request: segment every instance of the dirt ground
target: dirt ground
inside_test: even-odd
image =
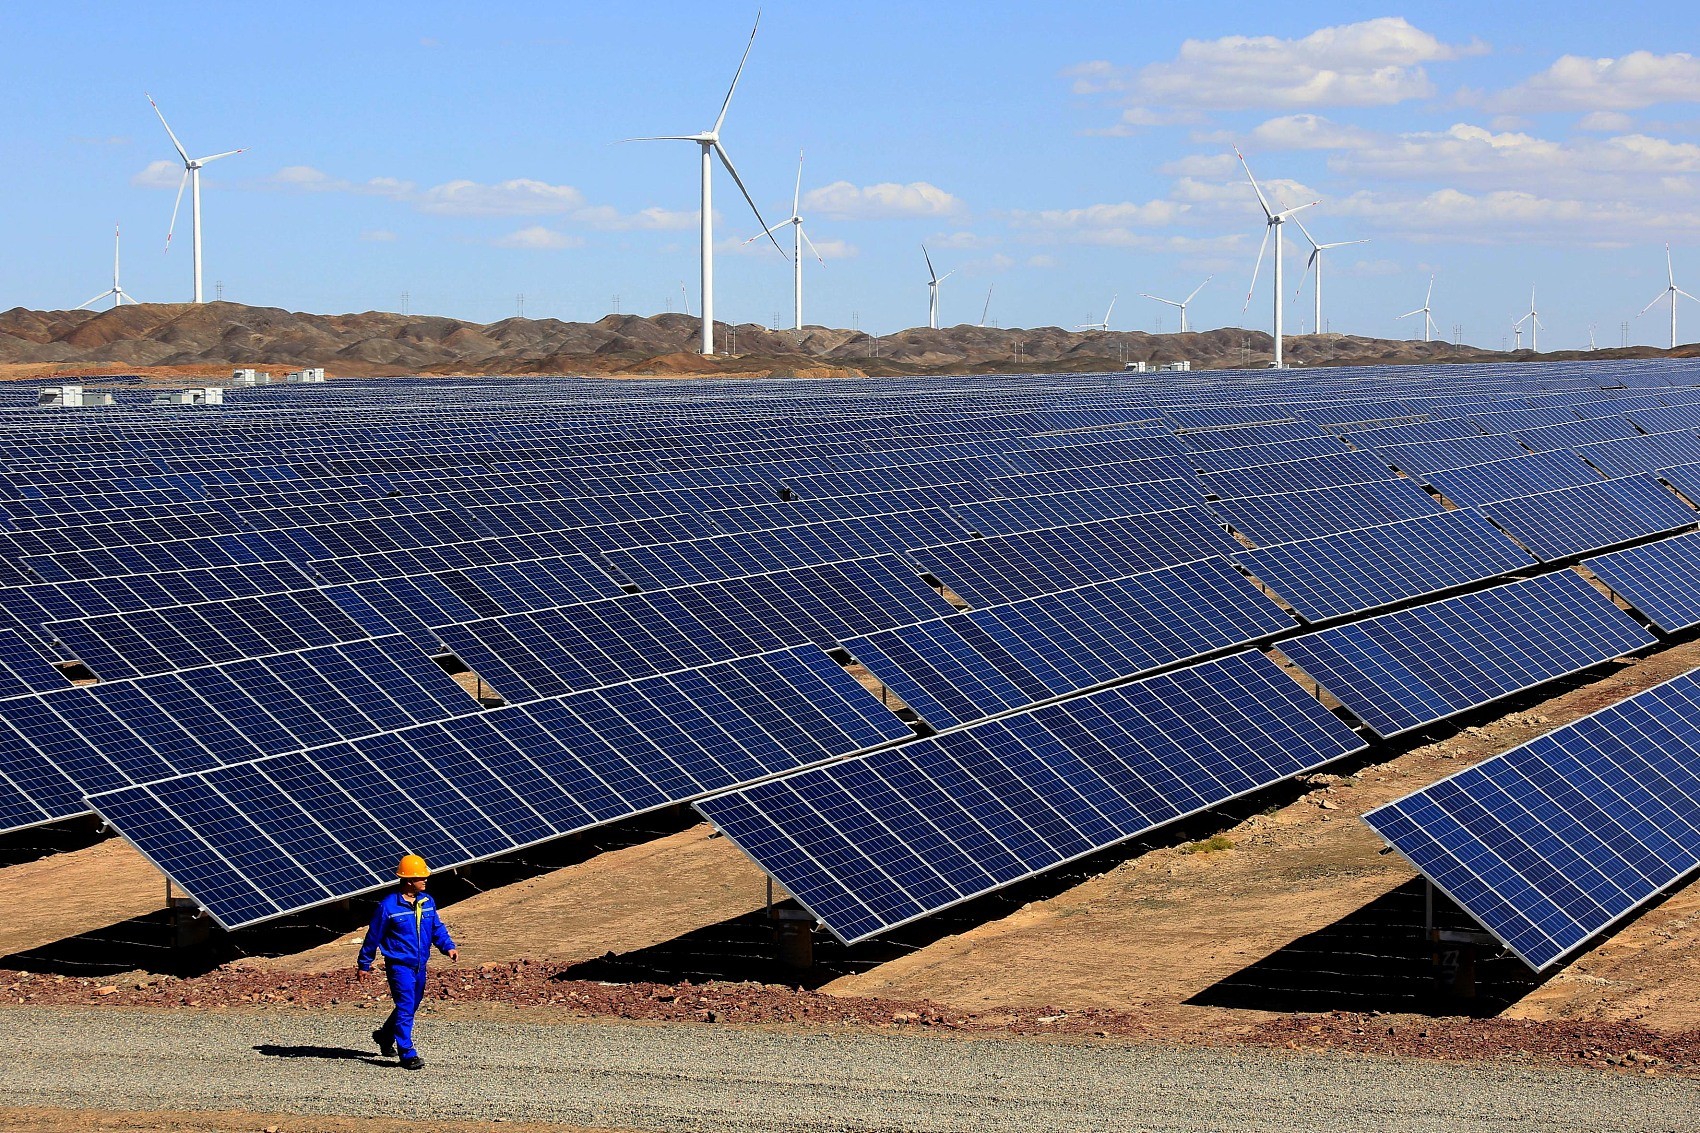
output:
[[[235,1111],[180,1112],[168,1111],[135,1112],[74,1110],[37,1107],[0,1107],[0,1126],[12,1133],[477,1133],[589,1133],[579,1127],[525,1122],[391,1120],[283,1114],[269,1115]],[[596,1133],[622,1133],[599,1128]]]

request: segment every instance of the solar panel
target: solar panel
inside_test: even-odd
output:
[[[1284,598],[1309,622],[1379,607],[1495,577],[1534,565],[1531,558],[1480,516],[1470,511],[1455,511],[1239,553],[1233,557],[1257,579]]]
[[[985,536],[1051,528],[1096,520],[1172,510],[1198,503],[1197,489],[1178,479],[1144,484],[1118,485],[1025,497],[998,499],[952,505],[951,511],[966,529]]]
[[[1280,649],[1380,737],[1391,737],[1653,644],[1653,636],[1570,570],[1547,575],[1283,641]]]
[[[1200,477],[1221,498],[1264,495],[1290,491],[1393,479],[1390,469],[1376,456],[1362,452],[1342,452],[1337,454],[1214,472]]]
[[[1265,546],[1437,514],[1439,504],[1409,480],[1397,479],[1309,490],[1223,500],[1210,505],[1234,530]]]
[[[854,943],[1082,857],[1170,822],[1362,749],[1358,736],[1290,682],[1268,659],[1251,652],[1200,665],[701,800],[696,808],[843,941]]]
[[[1482,506],[1479,511],[1543,561],[1554,561],[1650,535],[1681,530],[1697,522],[1694,514],[1647,476],[1634,476],[1546,492]]]
[[[1600,469],[1607,477],[1620,477],[1670,466],[1700,462],[1700,437],[1691,429],[1627,438],[1576,446],[1575,453]]]
[[[938,728],[950,727],[1270,637],[1292,627],[1292,621],[1222,560],[1211,559],[1065,592],[951,616],[844,641],[847,651],[924,720]]]
[[[64,675],[50,664],[35,647],[19,634],[11,631],[0,630],[0,699],[70,687],[70,683]]]
[[[1552,967],[1690,875],[1700,863],[1700,773],[1700,676],[1690,673],[1643,692],[1366,814],[1363,820],[1440,889],[1537,972]]]
[[[1687,534],[1585,560],[1581,564],[1665,633],[1676,633],[1700,625],[1700,534]]]
[[[1377,448],[1375,452],[1388,463],[1414,477],[1419,477],[1437,468],[1460,467],[1522,456],[1527,452],[1515,438],[1508,436],[1476,436],[1456,439],[1428,441],[1414,444],[1386,445]]]
[[[228,930],[386,885],[391,861],[400,848],[428,854],[436,869],[451,868],[517,847],[903,738],[909,730],[826,655],[805,647],[523,707],[515,706],[244,764],[97,794],[89,798],[96,811]]]
[[[1129,576],[1147,570],[1231,553],[1239,548],[1197,507],[921,548],[912,556],[972,606],[986,606],[1068,589],[1089,582]]]
[[[1560,451],[1529,454],[1511,459],[1431,472],[1423,480],[1457,505],[1473,506],[1565,487],[1599,482],[1598,472],[1572,453]]]

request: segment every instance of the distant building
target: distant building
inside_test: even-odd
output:
[[[225,391],[223,387],[199,387],[176,391],[167,391],[157,394],[151,403],[156,406],[191,405],[222,405],[224,401],[223,395]]]
[[[256,386],[262,384],[270,384],[272,380],[270,372],[249,368],[237,368],[232,371],[232,384],[236,386]]]
[[[1179,360],[1163,364],[1159,369],[1164,372],[1187,372],[1191,370],[1191,365],[1189,360]]]
[[[94,407],[111,406],[115,404],[115,399],[111,393],[103,391],[89,391],[79,384],[69,384],[61,386],[44,388],[38,394],[38,407]]]
[[[322,383],[326,381],[326,374],[324,368],[308,368],[289,372],[286,376],[286,383]]]
[[[1130,361],[1124,364],[1124,371],[1129,372],[1143,373],[1147,371],[1148,367],[1146,361]]]

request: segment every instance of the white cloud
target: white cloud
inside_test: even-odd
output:
[[[1275,150],[1314,150],[1347,149],[1366,144],[1374,135],[1356,127],[1336,123],[1326,118],[1312,114],[1297,114],[1267,120],[1252,131],[1249,139],[1260,148]]]
[[[856,246],[841,239],[826,239],[819,241],[812,241],[815,250],[822,260],[839,260],[853,258],[859,256],[859,250]]]
[[[1700,215],[1678,203],[1548,197],[1524,191],[1496,190],[1473,194],[1452,187],[1417,197],[1400,198],[1362,191],[1336,204],[1335,211],[1412,240],[1486,244],[1544,242],[1567,245],[1620,246],[1634,241],[1664,238],[1672,233],[1700,234]]]
[[[303,192],[334,192],[381,196],[404,199],[410,196],[415,188],[413,183],[391,178],[375,178],[365,182],[356,182],[335,178],[311,166],[300,165],[284,167],[261,181],[266,187]]]
[[[1113,204],[1094,204],[1083,208],[1048,210],[1033,212],[1018,211],[1011,214],[1012,223],[1024,227],[1057,231],[1161,226],[1172,223],[1186,210],[1186,205],[1167,200],[1154,200],[1143,204],[1124,202]]]
[[[1206,155],[1190,155],[1164,164],[1159,167],[1159,173],[1171,176],[1204,177],[1230,177],[1237,169],[1238,163],[1231,154],[1221,153]]]
[[[184,171],[181,163],[164,160],[155,160],[131,178],[131,184],[137,187],[161,189],[175,189],[181,183]]]
[[[909,184],[885,183],[859,187],[847,181],[838,181],[823,187],[810,190],[803,196],[803,207],[836,219],[877,219],[957,215],[963,211],[962,202],[951,194],[926,182],[914,182]]]
[[[1663,103],[1700,101],[1700,60],[1687,53],[1659,55],[1644,50],[1615,58],[1593,58],[1571,55],[1560,57],[1548,69],[1487,100],[1492,108],[1513,111],[1542,112],[1569,109],[1586,111],[1638,109]]]
[[[444,215],[543,215],[567,213],[585,207],[585,198],[577,188],[565,185],[552,185],[538,180],[521,178],[490,184],[484,184],[469,180],[453,180],[426,190],[418,197],[418,207],[426,212]]]
[[[571,212],[572,219],[593,228],[606,231],[629,231],[634,230],[669,231],[689,229],[696,226],[700,215],[698,210],[677,211],[651,207],[627,215],[610,206],[591,206]]]
[[[994,247],[1001,243],[1001,239],[997,236],[968,231],[957,231],[929,236],[925,242],[929,247],[973,250]]]
[[[1056,257],[1041,253],[1029,257],[1026,262],[1026,266],[1038,269],[1049,269],[1061,266],[1060,262]]]
[[[1391,259],[1379,259],[1375,260],[1359,260],[1343,268],[1329,267],[1330,274],[1337,277],[1342,276],[1357,278],[1366,278],[1381,277],[1399,274],[1404,270],[1401,265]]]
[[[366,229],[359,234],[359,240],[366,242],[393,242],[397,240],[397,235],[392,231],[385,229]]]
[[[584,242],[579,236],[550,229],[541,225],[533,225],[494,239],[493,244],[498,247],[531,250],[562,250],[582,246]]]
[[[1379,106],[1432,96],[1435,89],[1422,65],[1485,51],[1481,44],[1449,45],[1397,16],[1320,29],[1300,39],[1238,36],[1184,42],[1175,60],[1125,70],[1100,59],[1066,70],[1078,95],[1123,94],[1138,108],[1163,107],[1242,109],[1269,107]]]
[[[1611,111],[1596,111],[1585,115],[1578,121],[1578,129],[1589,132],[1606,133],[1622,133],[1631,130],[1635,123],[1629,115]]]

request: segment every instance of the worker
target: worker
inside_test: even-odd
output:
[[[425,861],[415,853],[402,856],[397,869],[397,889],[382,900],[375,911],[358,956],[357,969],[362,979],[371,971],[377,952],[383,952],[388,988],[396,1006],[386,1021],[372,1036],[384,1056],[400,1056],[400,1067],[412,1070],[423,1068],[424,1062],[414,1046],[412,1032],[415,1015],[426,986],[428,958],[433,945],[453,962],[458,962],[458,948],[440,918],[432,898],[425,892],[430,871]]]

